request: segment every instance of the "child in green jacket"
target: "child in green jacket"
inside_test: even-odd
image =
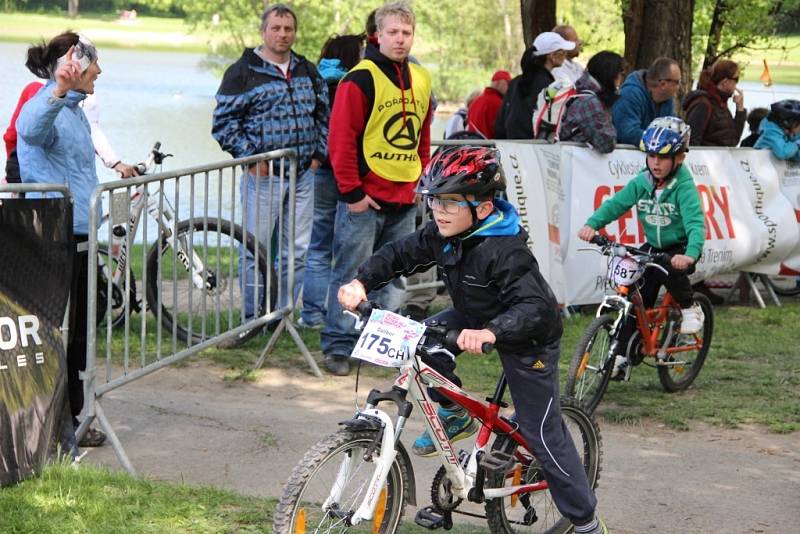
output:
[[[695,303],[688,275],[694,272],[696,262],[702,253],[705,236],[704,215],[699,195],[690,172],[683,164],[690,140],[690,127],[677,117],[661,117],[652,121],[641,137],[640,149],[647,153],[647,167],[620,191],[601,205],[577,234],[579,238],[588,241],[603,227],[636,205],[638,217],[644,228],[647,243],[641,248],[655,252],[665,252],[672,255],[671,265],[667,268],[669,275],[653,268],[646,272],[640,291],[644,305],[649,308],[654,305],[662,283],[682,308],[681,334],[694,334],[702,329],[704,318],[700,306]],[[627,362],[624,354],[618,356],[611,377],[618,377]]]

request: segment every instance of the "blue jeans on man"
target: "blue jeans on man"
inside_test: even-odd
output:
[[[245,230],[256,237],[259,251],[269,250],[272,243],[272,236],[280,217],[280,234],[278,238],[278,256],[275,263],[280,279],[278,305],[283,308],[289,304],[288,293],[288,265],[290,220],[289,215],[290,182],[288,178],[281,179],[276,176],[259,178],[249,173],[244,173],[240,183],[240,192],[245,220]],[[311,235],[314,199],[314,181],[316,170],[309,169],[297,176],[295,192],[294,251],[294,283],[292,304],[296,303],[302,289],[305,261]],[[243,255],[240,251],[239,266],[240,279],[243,283],[243,291],[245,318],[251,318],[255,315],[258,303],[263,301],[264,288],[260,284],[256,290],[254,256],[246,249]]]
[[[334,229],[339,195],[332,168],[321,167],[317,170],[314,182],[314,206],[312,231],[308,250],[303,283],[303,305],[301,315],[302,324],[309,327],[320,327],[324,324],[327,311],[328,291],[332,268]]]
[[[355,277],[358,267],[383,245],[413,233],[415,229],[415,210],[413,204],[399,210],[384,209],[380,210],[369,209],[360,213],[351,213],[346,203],[338,202],[334,233],[333,251],[335,260],[329,288],[330,297],[328,304],[325,327],[321,333],[321,348],[326,357],[326,365],[330,371],[336,374],[349,374],[349,367],[346,363],[359,336],[354,329],[354,318],[343,313],[336,297],[339,287],[349,282]],[[379,304],[381,308],[396,311],[402,306],[405,296],[405,280],[398,278],[380,290],[369,294],[369,298]],[[328,365],[331,361],[336,365]]]

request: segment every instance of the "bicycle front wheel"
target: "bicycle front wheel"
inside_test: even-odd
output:
[[[585,331],[575,350],[569,369],[564,393],[575,398],[584,403],[587,411],[593,413],[607,389],[613,364],[610,352],[612,340],[611,329],[616,317],[609,315],[602,315],[592,321]]]
[[[559,512],[553,500],[549,489],[488,500],[485,509],[489,527],[492,534],[532,534],[536,533],[557,534],[569,532],[572,528],[572,523]],[[590,487],[594,489],[597,485],[601,469],[602,443],[599,428],[592,415],[586,411],[576,399],[568,397],[561,397],[561,413],[584,467]],[[498,436],[493,445],[493,450],[498,450],[515,458],[517,462],[509,471],[488,477],[488,486],[494,488],[524,484],[533,484],[545,480],[544,470],[538,460],[509,436]]]
[[[320,441],[305,456],[292,472],[276,510],[273,521],[274,534],[305,533],[337,533],[341,532],[390,534],[397,531],[408,496],[409,473],[401,455],[397,455],[391,467],[385,483],[381,489],[373,519],[350,527],[350,520],[363,501],[376,465],[379,449],[365,456],[366,451],[372,446],[377,437],[377,431],[360,431],[342,430]]]
[[[271,308],[277,299],[277,281],[266,261],[266,251],[260,246],[259,255],[255,255],[255,240],[249,234],[245,244],[243,228],[224,220],[219,224],[215,219],[199,219],[192,221],[182,221],[177,224],[176,249],[170,246],[165,235],[160,237],[162,242],[152,245],[147,262],[147,300],[149,308],[158,316],[167,334],[175,333],[178,339],[195,344],[241,325]],[[244,300],[240,287],[239,262],[245,246],[253,257],[258,257],[257,265],[261,287],[268,287],[269,301],[262,295],[256,311],[243,312]],[[227,343],[226,348],[241,344],[257,333],[259,329],[253,329]],[[195,257],[201,262],[200,269],[192,265]]]

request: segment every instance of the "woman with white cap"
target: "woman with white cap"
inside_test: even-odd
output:
[[[556,67],[562,65],[566,58],[566,52],[575,48],[576,44],[565,39],[555,32],[543,32],[534,39],[533,45],[524,52],[521,62],[522,74],[512,80],[504,97],[503,104],[495,124],[495,136],[499,139],[533,139],[532,120],[538,94],[546,87],[555,80],[551,72]]]
[[[98,183],[95,165],[95,149],[92,141],[90,125],[79,103],[94,92],[94,84],[101,71],[95,46],[85,37],[69,31],[54,37],[49,43],[31,46],[28,50],[26,65],[33,74],[49,81],[22,108],[16,124],[18,138],[17,147],[22,183],[64,183],[70,190],[73,200],[73,236],[77,252],[74,256],[70,300],[70,322],[67,352],[67,378],[70,406],[74,425],[83,407],[83,384],[78,375],[86,366],[86,351],[88,252],[85,245],[88,240],[90,197]],[[82,446],[99,446],[106,437],[98,430],[90,430],[81,442]]]

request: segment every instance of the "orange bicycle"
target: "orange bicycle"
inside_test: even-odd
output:
[[[637,284],[649,267],[666,271],[662,265],[668,265],[671,257],[664,253],[654,253],[616,243],[597,234],[590,242],[600,247],[600,252],[609,257],[607,279],[616,292],[604,297],[597,310],[596,317],[587,328],[577,346],[569,368],[565,394],[581,400],[589,412],[593,412],[606,392],[618,354],[627,356],[627,364],[618,376],[621,380],[628,381],[633,367],[643,363],[656,367],[661,384],[667,392],[681,391],[689,387],[700,372],[709,350],[713,331],[713,308],[707,297],[697,292],[694,296],[695,302],[702,308],[705,318],[702,330],[695,334],[680,334],[681,309],[669,292],[665,292],[663,299],[652,308],[646,309]],[[636,329],[622,348],[621,335],[630,316],[635,316]],[[653,363],[646,362],[645,358],[652,358]]]

